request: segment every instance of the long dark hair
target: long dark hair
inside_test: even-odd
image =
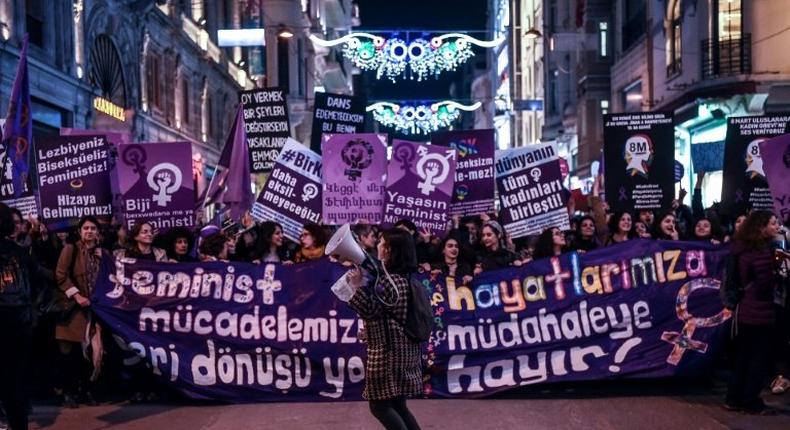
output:
[[[698,240],[703,240],[708,241],[712,239],[721,240],[723,235],[721,226],[716,218],[706,216],[701,217],[694,224],[693,228],[690,235],[693,239]],[[702,221],[708,221],[710,224],[710,236],[706,238],[704,237],[698,237],[696,233],[696,225]]]
[[[389,257],[386,263],[387,270],[392,273],[407,274],[417,271],[417,261],[416,250],[414,240],[408,232],[398,228],[393,228],[383,232],[382,237],[389,251]]]
[[[306,230],[313,237],[314,243],[314,247],[318,248],[327,245],[327,236],[325,231],[323,227],[319,224],[310,222],[305,224],[302,229]]]
[[[753,211],[753,212],[748,216],[735,235],[735,242],[740,249],[749,250],[755,250],[767,247],[773,238],[767,238],[763,236],[763,230],[768,224],[773,216],[772,212],[763,210]]]
[[[544,230],[538,237],[534,247],[533,256],[534,259],[538,259],[550,257],[554,256],[554,248],[553,237],[554,231],[559,229],[555,227],[551,227]]]
[[[259,232],[258,234],[256,246],[256,253],[258,258],[262,258],[269,254],[271,250],[272,238],[278,226],[282,232],[282,227],[279,223],[271,221],[264,221],[258,227]],[[276,251],[278,256],[282,260],[286,260],[287,254],[285,244],[284,242],[282,246],[278,247]]]
[[[148,222],[142,222],[134,225],[127,237],[128,246],[130,250],[134,253],[139,252],[138,243],[135,236],[139,235],[144,225],[148,225],[153,231],[153,225]]]
[[[172,259],[176,259],[179,257],[175,251],[175,244],[178,239],[183,238],[187,240],[187,256],[190,254],[194,246],[194,235],[190,230],[184,227],[176,227],[171,229],[167,233],[167,237],[165,249],[168,255]]]
[[[631,239],[635,237],[634,216],[629,212],[625,210],[617,210],[610,218],[607,225],[609,232],[609,237],[611,237],[618,233],[619,233],[619,223],[622,217],[627,213],[631,218],[632,223],[631,228],[628,232],[626,232],[628,238]]]
[[[660,213],[654,220],[651,233],[654,239],[666,240],[670,240],[673,238],[667,235],[662,231],[661,226],[663,220],[671,215],[675,219],[676,225],[676,230],[679,234],[677,223],[677,217],[674,210],[668,209]]]

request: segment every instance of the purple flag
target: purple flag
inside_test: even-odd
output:
[[[386,157],[387,136],[383,134],[338,134],[330,135],[324,134],[324,141],[322,145],[323,163],[323,213],[324,223],[330,225],[340,225],[348,222],[354,223],[360,220],[375,224],[381,223],[384,203],[385,179],[387,162]]]
[[[449,207],[455,178],[456,160],[456,149],[428,145],[402,140],[395,140],[393,144],[392,159],[388,165],[387,194],[383,225],[390,227],[402,219],[410,219],[419,229],[429,229],[432,233],[441,234],[447,230],[449,218]]]
[[[771,196],[773,200],[774,210],[780,220],[780,224],[786,222],[790,216],[790,181],[786,178],[790,177],[790,134],[786,134],[781,136],[759,143],[759,147],[763,165],[763,169],[769,186]]]
[[[321,192],[322,183],[321,178],[322,165],[320,156],[292,138],[288,138],[274,165],[272,172],[252,209],[252,216],[258,221],[275,221],[282,225],[284,235],[297,243],[304,224],[308,222],[320,223],[322,205]]]
[[[209,185],[200,200],[204,202],[203,206],[213,203],[221,203],[230,208],[231,218],[238,219],[246,211],[251,209],[254,199],[250,184],[250,169],[243,113],[245,107],[239,103],[235,121],[222,152],[216,171]]]
[[[497,151],[496,158],[496,177],[501,203],[501,220],[506,231],[514,238],[536,234],[549,227],[556,227],[564,231],[570,228],[565,198],[567,194],[563,186],[558,156],[554,144],[539,144],[520,148]]]
[[[7,116],[4,128],[2,144],[3,152],[0,157],[3,174],[0,178],[0,199],[23,212],[24,217],[36,213],[36,202],[29,175],[31,153],[30,148],[32,141],[32,119],[27,62],[27,37],[25,37],[22,44],[17,72],[9,103]]]
[[[434,133],[432,137],[432,144],[456,149],[458,157],[450,214],[455,215],[475,215],[494,211],[494,189],[495,185],[494,174],[495,139],[493,129],[482,130],[453,131]]]
[[[191,144],[187,142],[167,142],[163,143],[129,144],[119,146],[119,157],[117,169],[119,186],[122,194],[122,202],[125,225],[130,229],[136,224],[144,221],[149,222],[161,232],[173,227],[191,227],[194,223],[194,186],[191,173]]]

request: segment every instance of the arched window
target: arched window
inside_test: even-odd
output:
[[[682,57],[682,19],[681,0],[670,0],[667,4],[666,31],[666,53],[667,77],[681,73]]]
[[[124,74],[123,69],[117,49],[111,39],[105,35],[98,35],[91,48],[90,57],[89,83],[101,90],[102,97],[121,107],[127,107],[127,103]]]

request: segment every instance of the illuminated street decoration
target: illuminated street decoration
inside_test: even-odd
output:
[[[368,106],[366,110],[373,113],[374,119],[383,125],[389,127],[394,127],[397,131],[408,134],[429,134],[441,128],[449,127],[460,115],[461,111],[473,111],[482,106],[480,102],[469,105],[465,105],[452,101],[443,101],[432,104],[403,105],[387,102],[379,102]]]
[[[410,72],[409,78],[421,81],[429,76],[436,76],[445,71],[454,70],[474,55],[472,45],[487,48],[495,47],[504,41],[503,37],[490,41],[485,41],[460,33],[450,33],[437,36],[430,39],[419,38],[408,41],[396,37],[386,38],[372,34],[359,32],[349,34],[334,40],[324,40],[314,35],[309,36],[314,43],[324,47],[342,46],[343,55],[362,70],[376,71],[377,80],[385,76],[394,82],[398,76],[405,77],[407,68]]]

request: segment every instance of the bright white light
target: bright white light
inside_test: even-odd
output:
[[[259,28],[257,29],[234,29],[218,30],[218,44],[220,47],[253,46],[265,46],[265,33],[263,28]]]

